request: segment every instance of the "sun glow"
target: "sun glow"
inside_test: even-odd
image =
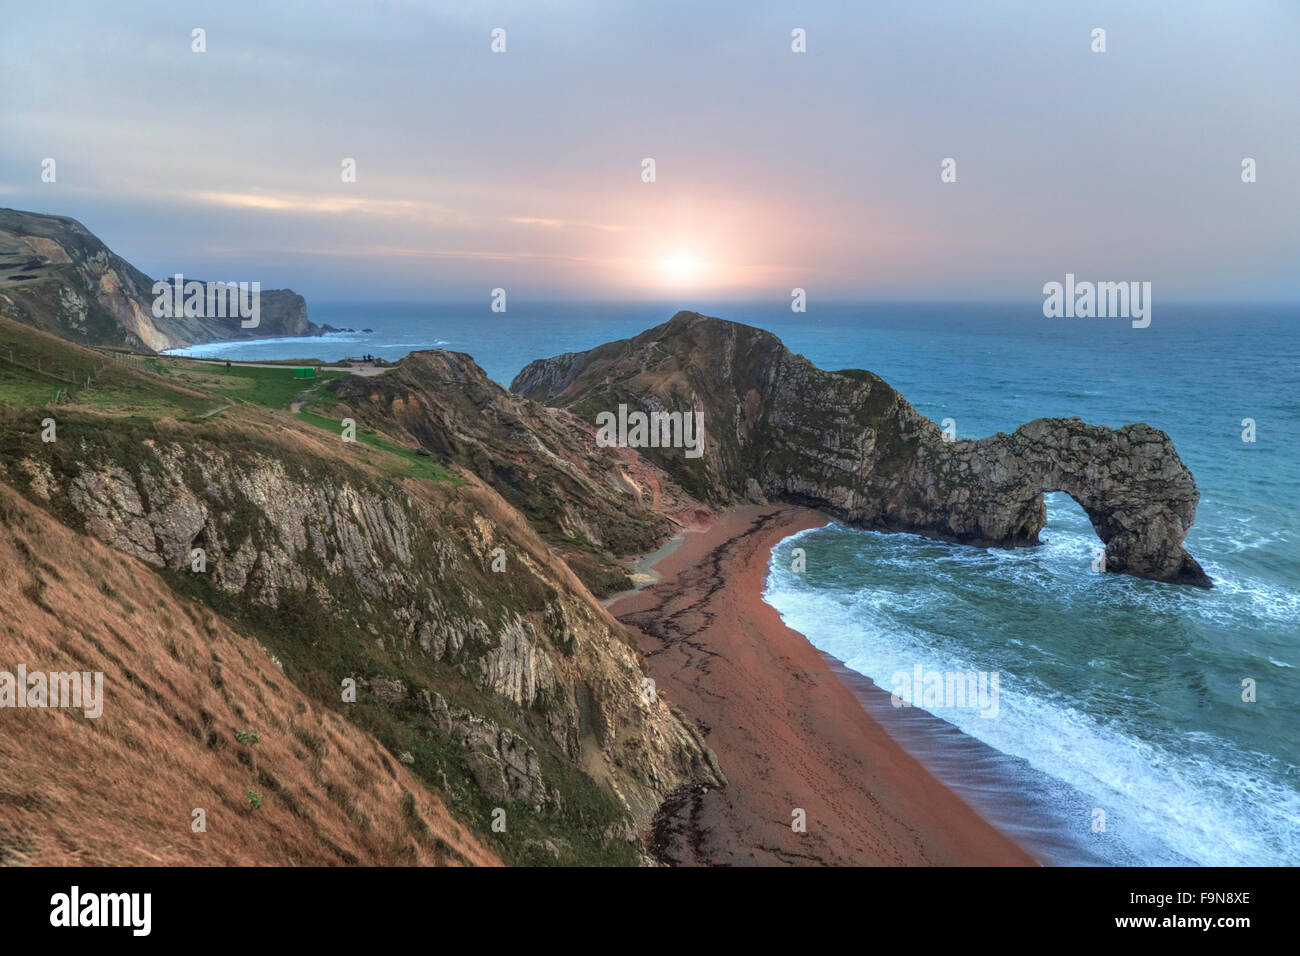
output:
[[[691,282],[701,277],[704,270],[704,263],[693,257],[685,255],[680,255],[660,260],[660,269],[665,280],[671,283],[682,284]]]

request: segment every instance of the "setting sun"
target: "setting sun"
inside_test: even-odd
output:
[[[697,259],[687,256],[678,256],[660,261],[660,268],[663,276],[667,281],[675,283],[686,283],[701,277],[705,265]]]

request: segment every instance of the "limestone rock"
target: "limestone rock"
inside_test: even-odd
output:
[[[89,534],[158,568],[189,574],[191,548],[205,549],[209,582],[226,600],[322,616],[399,661],[407,655],[430,657],[468,677],[458,696],[479,694],[493,722],[453,711],[438,689],[379,675],[364,679],[373,700],[396,713],[427,712],[432,729],[465,742],[478,787],[537,807],[563,805],[563,789],[542,779],[536,744],[519,733],[524,727],[545,727],[544,745],[617,795],[636,828],[647,825],[665,795],[686,781],[720,782],[721,773],[700,732],[661,699],[649,709],[640,700],[641,666],[616,624],[512,508],[489,488],[424,483],[418,495],[327,459],[300,465],[300,449],[282,455],[250,441],[233,453],[220,441],[187,430],[173,440],[165,429],[135,445],[129,463],[117,457],[120,443],[89,446],[42,467],[0,463],[0,472],[41,500],[64,501]],[[508,574],[492,574],[482,557],[498,544],[509,547]]]
[[[153,315],[154,281],[110,250],[82,224],[71,218],[0,208],[0,257],[21,260],[20,264],[0,268],[0,314],[81,344],[119,346],[145,351],[159,350],[205,342],[252,338],[320,335],[331,329],[309,322],[303,296],[286,289],[263,289],[259,291],[258,326],[244,329],[240,317],[160,317]],[[237,277],[225,276],[220,279],[233,282]],[[7,281],[15,274],[23,281]]]
[[[942,431],[878,376],[863,370],[824,371],[788,350],[769,332],[684,311],[665,324],[628,340],[530,363],[512,383],[512,390],[537,401],[577,409],[614,408],[621,403],[647,411],[658,407],[705,412],[704,456],[690,460],[678,449],[642,449],[685,488],[715,503],[770,498],[815,506],[852,525],[890,531],[909,531],[974,545],[1006,547],[1034,545],[1045,522],[1044,492],[1065,491],[1084,508],[1106,550],[1106,569],[1166,582],[1210,586],[1210,579],[1181,545],[1194,519],[1200,493],[1167,434],[1144,423],[1113,429],[1070,419],[1038,419],[1015,430],[972,441],[946,441]]]

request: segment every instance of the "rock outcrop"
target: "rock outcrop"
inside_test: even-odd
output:
[[[80,708],[5,708],[0,743],[0,866],[294,866],[499,865],[498,853],[451,816],[443,802],[417,776],[389,757],[378,739],[306,693],[283,673],[275,658],[208,609],[163,587],[140,563],[68,528],[0,482],[0,605],[4,610],[5,672],[21,662],[31,669],[102,674],[95,717]]]
[[[302,296],[285,289],[261,289],[259,297],[259,325],[244,329],[239,318],[158,317],[153,315],[154,281],[116,254],[75,219],[0,208],[0,314],[83,345],[122,347],[142,351],[158,351],[206,342],[253,338],[320,335],[330,329],[310,323]],[[222,281],[261,281],[260,277],[226,277]]]
[[[354,675],[375,704],[451,755],[488,800],[516,799],[533,809],[562,814],[569,799],[581,815],[588,788],[604,788],[625,816],[616,833],[626,841],[645,828],[668,793],[690,782],[718,786],[725,780],[699,730],[658,696],[644,694],[642,662],[619,626],[501,496],[475,480],[409,482],[404,486],[337,458],[337,440],[284,431],[272,442],[259,430],[214,429],[210,424],[159,423],[138,434],[62,416],[59,442],[33,452],[17,422],[0,420],[0,476],[62,515],[70,525],[170,575],[175,586],[201,594],[215,609],[311,644],[277,648],[292,679],[318,681],[320,643],[332,654],[334,697],[341,677]],[[459,703],[442,718],[427,693],[460,684]],[[492,552],[499,547],[505,568],[492,570]],[[195,552],[202,550],[205,568],[194,571]],[[548,780],[547,760],[564,782]],[[415,771],[434,773],[415,756]]]
[[[640,411],[704,412],[706,438],[703,456],[689,459],[680,448],[641,448],[694,496],[719,504],[762,497],[813,505],[852,525],[891,531],[910,531],[974,545],[1008,547],[1035,545],[1046,518],[1043,493],[1065,491],[1083,507],[1106,549],[1106,570],[1167,582],[1210,586],[1210,579],[1182,546],[1200,498],[1192,476],[1165,433],[1142,423],[1113,429],[1072,419],[1043,419],[979,440],[946,441],[943,432],[875,374],[863,370],[823,371],[789,350],[770,332],[684,311],[665,324],[627,340],[531,363],[513,380],[512,390],[536,401],[568,409],[588,421],[623,404]]]
[[[681,527],[707,517],[710,510],[681,489],[667,473],[633,451],[597,447],[590,424],[567,412],[522,399],[493,382],[468,354],[436,350],[411,353],[392,371],[380,377],[350,376],[328,386],[350,417],[392,434],[399,433],[438,457],[473,471],[527,518],[530,525],[561,553],[587,586],[598,596],[629,587],[625,566],[611,558],[651,552]]]

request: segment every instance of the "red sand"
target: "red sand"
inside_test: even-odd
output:
[[[679,547],[656,565],[660,583],[616,599],[608,608],[634,632],[661,693],[704,728],[730,784],[723,789],[681,791],[672,797],[658,816],[650,842],[662,861],[681,864],[752,865],[1036,865],[1033,859],[927,772],[870,717],[812,644],[784,625],[776,611],[761,599],[773,545],[796,531],[825,524],[828,519],[817,512],[789,506],[749,506],[724,513],[708,528],[687,532]],[[806,811],[806,834],[791,827],[795,807]]]

